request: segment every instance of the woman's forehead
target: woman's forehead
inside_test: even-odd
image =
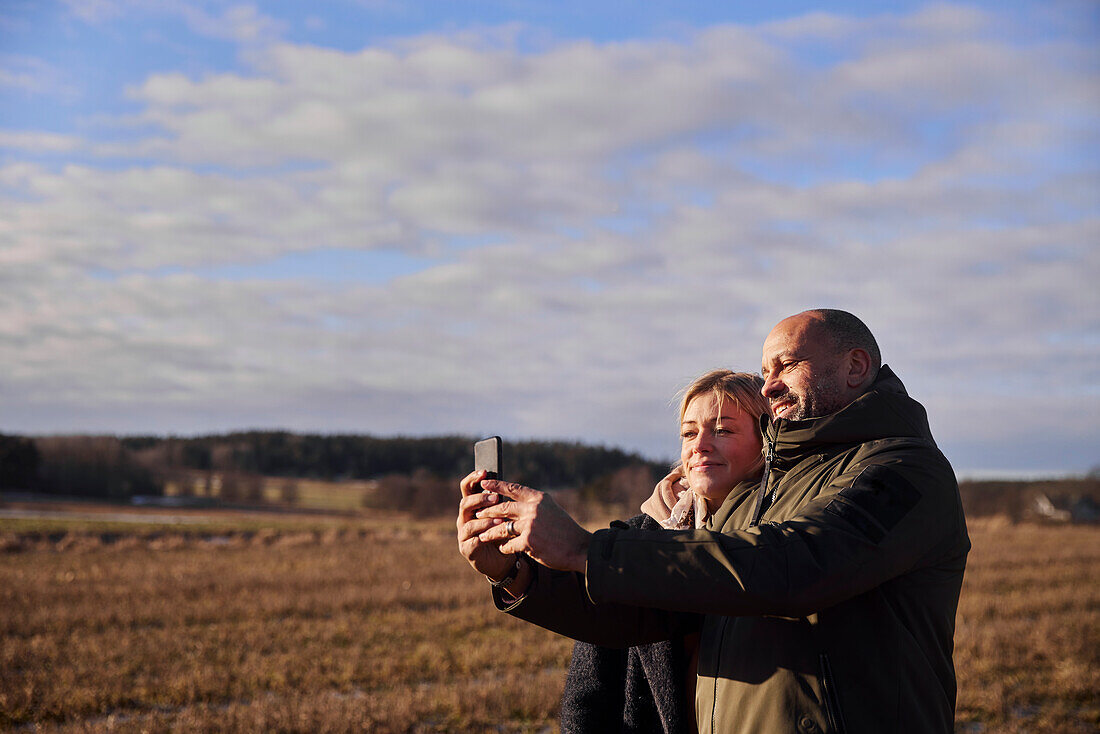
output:
[[[690,400],[684,413],[683,423],[692,422],[701,419],[712,420],[716,418],[731,420],[745,414],[738,401],[732,397],[720,392],[707,392],[696,396]]]

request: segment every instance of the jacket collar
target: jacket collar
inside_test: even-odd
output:
[[[926,412],[920,404],[909,397],[901,381],[888,366],[883,365],[870,389],[841,410],[829,415],[799,421],[780,418],[770,420],[766,415],[761,417],[761,426],[766,442],[774,442],[776,464],[789,466],[810,454],[826,452],[835,447],[848,446],[887,437],[909,437],[932,441]]]
[[[706,521],[706,529],[717,530],[725,526],[733,512],[749,498],[753,497],[759,486],[760,480],[758,476],[757,478],[743,481],[735,486],[727,496],[723,503]]]

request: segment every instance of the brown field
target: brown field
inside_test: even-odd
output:
[[[571,642],[494,612],[484,582],[458,557],[451,520],[415,521],[397,516],[362,518],[280,517],[276,526],[265,528],[253,518],[224,516],[190,525],[0,520],[0,730],[57,732],[126,731],[436,732],[441,731],[552,732]],[[959,614],[956,660],[959,685],[958,732],[1094,732],[1100,729],[1100,583],[1100,528],[1017,525],[982,519],[971,524],[974,544]]]

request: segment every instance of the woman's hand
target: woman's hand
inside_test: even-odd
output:
[[[485,471],[475,471],[465,477],[459,485],[463,496],[460,501],[458,518],[456,523],[459,549],[461,553],[475,570],[493,579],[501,579],[511,571],[515,562],[514,556],[501,551],[500,542],[483,540],[481,536],[484,532],[494,527],[498,522],[493,519],[480,519],[476,516],[478,512],[497,503],[501,498],[493,493],[479,491],[479,483],[485,476]]]
[[[499,551],[503,553],[516,553],[523,552],[546,567],[584,573],[591,534],[574,521],[548,494],[520,485],[496,480],[484,480],[481,487],[492,493],[499,493],[505,501],[484,507],[476,512],[478,520],[492,524],[478,536],[482,543],[499,543]]]
[[[657,521],[662,523],[670,517],[673,509],[683,492],[688,488],[681,464],[679,465],[661,480],[655,487],[652,495],[642,503],[640,510]]]

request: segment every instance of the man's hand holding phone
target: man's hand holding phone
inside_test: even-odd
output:
[[[487,478],[486,470],[477,470],[466,476],[460,483],[462,494],[457,522],[458,538],[460,552],[477,571],[493,579],[502,579],[514,568],[515,560],[514,555],[502,553],[499,548],[500,542],[486,542],[481,540],[480,535],[494,526],[495,522],[492,518],[479,519],[475,516],[479,511],[497,504],[500,500],[499,494],[481,491],[480,481]]]
[[[496,521],[477,517],[478,512],[501,501],[499,494],[482,490],[481,481],[485,479],[500,479],[502,471],[502,442],[500,437],[494,436],[477,442],[474,446],[474,460],[475,470],[460,482],[462,496],[457,523],[459,547],[462,554],[475,569],[493,580],[503,579],[515,570],[517,560],[515,554],[505,554],[500,551],[501,541],[483,541],[479,535],[492,528]]]
[[[486,489],[501,495],[500,501],[491,502],[476,512],[476,518],[494,523],[480,535],[483,542],[500,542],[500,551],[523,553],[540,564],[555,569],[584,573],[591,535],[557,504],[551,495],[522,485],[495,480],[485,480],[484,485]]]

